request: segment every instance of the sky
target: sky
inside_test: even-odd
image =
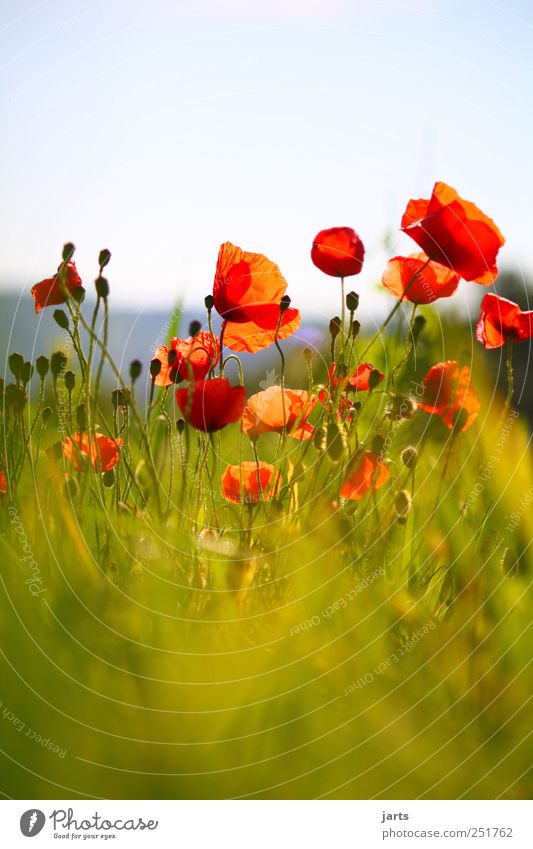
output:
[[[247,250],[262,252],[278,263],[288,282],[293,304],[312,316],[338,312],[338,283],[315,269],[308,256],[314,234],[326,227],[347,225],[359,232],[368,252],[363,272],[350,283],[367,307],[377,304],[377,281],[388,257],[418,249],[398,228],[403,210],[410,197],[429,197],[434,181],[443,179],[494,219],[506,237],[500,263],[529,276],[533,267],[532,160],[533,3],[528,0],[268,0],[174,0],[54,0],[35,2],[3,0],[0,15],[1,88],[0,225],[0,286],[28,291],[33,283],[54,273],[64,241],[75,242],[77,267],[87,287],[93,285],[99,248],[108,247],[114,254],[108,272],[113,303],[138,309],[171,308],[179,298],[191,309],[211,290],[219,244],[228,240]],[[474,284],[462,283],[463,299]]]

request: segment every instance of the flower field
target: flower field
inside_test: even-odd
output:
[[[225,242],[220,249],[212,287],[205,287],[205,311],[187,330],[176,326],[149,362],[132,361],[122,370],[108,351],[113,328],[111,252],[102,249],[95,268],[93,303],[76,268],[74,244],[66,243],[57,272],[32,287],[35,309],[52,315],[65,340],[62,347],[27,360],[16,351],[9,355],[2,384],[2,442],[0,453],[2,724],[3,793],[16,798],[527,798],[529,794],[531,548],[533,475],[528,426],[514,408],[513,351],[533,338],[533,314],[492,290],[504,237],[492,219],[441,181],[428,199],[409,200],[399,227],[414,241],[415,253],[390,258],[380,282],[390,297],[390,311],[376,332],[357,319],[367,289],[364,242],[350,226],[325,229],[310,240],[310,260],[338,290],[338,315],[323,317],[328,339],[321,349],[298,340],[303,304],[294,305],[283,273],[270,258]],[[474,330],[437,312],[435,301],[453,298],[459,286],[484,288],[480,314]],[[258,389],[239,358],[269,348],[278,360],[274,384]],[[507,383],[506,397],[497,392],[484,349],[499,349]]]

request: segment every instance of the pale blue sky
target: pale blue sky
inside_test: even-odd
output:
[[[493,217],[507,238],[501,262],[528,272],[532,266],[532,121],[533,5],[529,0],[405,0],[310,0],[151,2],[115,0],[3,2],[0,16],[2,153],[0,159],[0,279],[4,285],[27,286],[53,272],[64,240],[74,240],[81,277],[90,285],[99,248],[107,246],[114,252],[109,274],[114,300],[124,305],[168,307],[181,295],[192,306],[210,290],[219,243],[229,240],[248,250],[262,251],[280,264],[295,305],[310,313],[336,311],[337,285],[312,267],[309,256],[311,239],[320,228],[347,224],[357,229],[366,244],[368,261],[354,285],[368,306],[374,282],[388,255],[382,245],[384,230],[393,230],[395,250],[406,254],[417,247],[397,230],[405,202],[412,196],[428,196],[436,178],[449,183]]]

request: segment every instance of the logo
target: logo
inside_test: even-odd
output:
[[[30,809],[23,813],[20,819],[20,828],[23,835],[27,837],[32,837],[36,835],[41,831],[45,824],[46,818],[44,813],[37,809]]]

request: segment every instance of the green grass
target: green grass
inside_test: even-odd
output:
[[[221,458],[209,458],[199,499],[191,494],[192,470],[188,468],[188,492],[180,507],[165,508],[170,471],[166,423],[153,417],[152,444],[161,483],[161,515],[157,512],[150,475],[139,465],[143,448],[131,447],[136,481],[127,502],[138,504],[136,512],[116,504],[116,489],[99,487],[93,474],[86,489],[66,490],[63,475],[41,448],[35,477],[27,462],[13,499],[6,495],[0,512],[2,569],[1,662],[2,792],[14,798],[110,797],[115,798],[374,798],[521,798],[529,796],[530,586],[533,470],[526,425],[513,417],[505,434],[500,421],[501,406],[481,361],[472,366],[482,412],[472,428],[453,437],[439,419],[422,413],[394,427],[386,457],[392,473],[385,487],[357,502],[338,504],[344,460],[336,464],[325,458],[315,476],[318,453],[312,446],[304,456],[305,476],[296,486],[290,503],[241,507],[222,501],[216,481],[222,465],[240,458],[239,426],[229,426],[214,443]],[[465,333],[448,329],[444,353],[431,320],[416,366],[404,388],[423,377],[428,366],[459,350]],[[408,522],[399,524],[392,504],[396,493],[414,483],[399,459],[406,445],[417,445],[420,453]],[[386,396],[377,392],[367,400],[357,426],[358,438],[368,444],[377,431],[388,436],[390,423],[381,419]],[[174,463],[172,503],[180,505],[181,481],[178,436],[171,432]],[[264,436],[257,445],[261,459],[274,459],[278,437]],[[30,585],[26,543],[43,583]],[[287,440],[292,459],[302,454],[298,443]],[[374,364],[387,369],[384,353],[376,352]],[[51,424],[41,444],[58,439]],[[197,435],[191,434],[191,462],[194,467]],[[43,747],[32,732],[62,750]],[[245,459],[252,459],[250,444],[242,443]],[[307,385],[303,364],[300,385]]]

